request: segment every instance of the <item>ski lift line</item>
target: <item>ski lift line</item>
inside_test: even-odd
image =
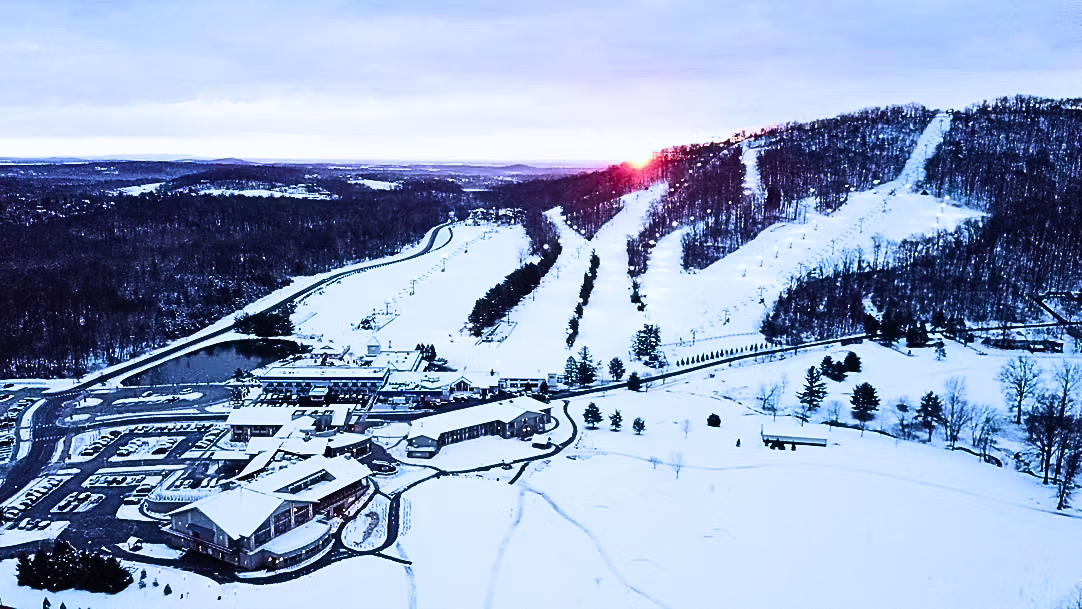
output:
[[[745,333],[741,333],[708,337],[696,338],[694,342],[696,343],[727,338],[730,338],[746,336],[755,336],[761,334],[758,332],[749,332]],[[683,346],[688,346],[688,341],[679,341],[668,343],[662,343],[658,345],[662,347]]]

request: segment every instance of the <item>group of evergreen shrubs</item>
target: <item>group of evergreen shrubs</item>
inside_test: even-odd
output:
[[[127,588],[133,581],[132,574],[122,566],[115,557],[93,553],[83,550],[77,550],[68,543],[60,541],[50,550],[40,549],[31,556],[24,553],[19,554],[17,564],[17,585],[57,592],[69,589],[85,590],[89,592],[115,594]]]

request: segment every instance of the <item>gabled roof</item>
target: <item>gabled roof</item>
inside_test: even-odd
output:
[[[296,501],[314,502],[350,484],[369,476],[371,472],[368,467],[357,461],[343,457],[329,458],[321,456],[314,456],[289,467],[257,479],[247,485],[252,490],[270,494]],[[289,494],[286,490],[290,485],[321,472],[325,472],[332,480],[318,484],[295,494]]]
[[[201,512],[232,539],[251,536],[259,526],[285,501],[277,496],[256,491],[243,487],[216,494],[173,511],[170,515],[196,510]]]
[[[525,408],[519,404],[538,404],[546,408],[550,408],[543,404],[530,400],[521,400],[518,404],[511,400],[504,400],[434,415],[415,420],[412,425],[408,438],[425,437],[436,439],[443,433],[457,430],[495,421],[509,422],[525,414],[541,414],[543,409],[531,409]]]
[[[237,488],[221,492],[173,511],[169,515],[179,514],[191,510],[198,510],[234,539],[250,536],[284,502],[313,503],[341,489],[370,475],[371,471],[365,465],[346,457],[327,458],[322,456],[316,456],[264,476]],[[295,493],[288,493],[289,486],[322,472],[328,478]],[[252,460],[249,467],[265,455],[271,454],[265,453]]]

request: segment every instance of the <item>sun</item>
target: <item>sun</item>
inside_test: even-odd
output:
[[[641,155],[626,162],[630,165],[636,169],[641,169],[647,165],[653,160],[654,156],[652,152],[650,153],[646,153]]]

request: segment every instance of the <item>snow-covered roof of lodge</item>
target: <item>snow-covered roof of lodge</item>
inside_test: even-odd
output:
[[[513,399],[489,403],[421,418],[413,422],[408,438],[425,437],[436,439],[443,433],[457,430],[495,421],[508,422],[526,413],[539,413],[551,407],[542,403],[527,399],[520,399],[517,403]],[[535,404],[541,408],[533,408]]]
[[[498,374],[492,374],[485,372],[391,372],[384,388],[393,390],[397,387],[416,387],[422,390],[434,390],[441,389],[464,380],[472,387],[481,387],[490,388],[498,386],[500,378]]]
[[[357,481],[369,476],[371,472],[368,467],[358,461],[343,456],[332,458],[315,456],[257,479],[247,484],[249,489],[261,492],[275,494],[291,500],[306,502],[314,502]],[[321,472],[328,474],[330,479],[315,484],[296,493],[288,493],[289,486]]]
[[[231,410],[226,421],[226,425],[238,425],[283,426],[293,421],[303,418],[307,418],[306,425],[314,424],[312,417],[329,412],[331,416],[330,426],[340,426],[345,424],[349,411],[356,406],[348,404],[329,404],[312,407],[282,406],[250,406]]]
[[[260,381],[265,382],[295,382],[309,380],[329,381],[340,380],[346,381],[359,380],[378,380],[383,378],[387,373],[388,366],[281,366],[270,368],[260,375]]]
[[[259,492],[245,487],[221,492],[173,511],[170,515],[182,513],[194,509],[201,512],[233,539],[250,536],[285,500],[276,495]]]
[[[417,370],[421,365],[421,351],[381,351],[379,355],[374,357],[371,362],[368,362],[369,367],[380,369],[389,369],[392,371],[410,371]]]
[[[172,511],[170,515],[178,514],[194,509],[198,510],[234,539],[250,536],[284,501],[313,503],[349,485],[369,476],[371,472],[368,467],[357,461],[344,457],[328,458],[321,456],[315,456],[256,479],[237,488],[224,491]],[[291,493],[289,487],[321,473],[325,474],[322,479]]]

